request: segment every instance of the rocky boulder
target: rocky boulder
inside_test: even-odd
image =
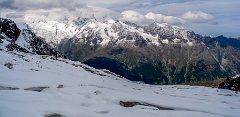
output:
[[[240,76],[232,78],[227,78],[225,81],[218,85],[220,86],[217,88],[223,89],[227,89],[235,91],[240,91]]]

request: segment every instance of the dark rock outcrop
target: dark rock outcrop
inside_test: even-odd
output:
[[[43,91],[44,89],[51,88],[49,87],[32,87],[30,88],[26,88],[23,90],[32,91],[40,92]]]
[[[11,87],[0,86],[0,90],[19,90],[19,88]]]
[[[4,66],[10,69],[13,69],[13,64],[9,62],[7,63],[5,63]]]
[[[57,88],[61,88],[65,87],[61,84],[57,86]]]
[[[65,116],[55,113],[51,114],[48,114],[43,117],[65,117]]]
[[[21,31],[17,26],[14,21],[10,20],[11,19],[6,19],[0,18],[0,33],[3,33],[7,36],[13,40],[10,41],[15,42],[19,36],[21,32]]]
[[[220,83],[218,88],[223,89],[227,89],[235,91],[240,91],[240,75],[239,77],[233,78],[228,78],[223,82],[221,84]]]
[[[43,39],[37,36],[33,33],[29,27],[26,27],[28,28],[21,30],[23,31],[23,35],[27,36],[25,35],[27,35],[28,39],[26,39],[26,42],[30,44],[30,48],[33,50],[31,51],[39,55],[47,55],[56,56],[62,58],[66,58],[65,56],[58,51],[57,51],[48,44],[47,43],[43,41]]]
[[[161,106],[156,105],[144,102],[140,102],[128,101],[120,101],[120,105],[124,107],[128,107],[126,108],[130,107],[139,106],[137,105],[145,106],[154,107],[160,110],[174,110],[176,109]]]

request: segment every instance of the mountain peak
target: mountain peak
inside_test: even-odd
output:
[[[79,42],[89,43],[91,45],[99,45],[103,46],[110,43],[124,45],[125,42],[131,45],[135,46],[136,42],[141,40],[143,45],[148,45],[155,44],[153,45],[167,44],[166,41],[173,44],[182,43],[186,43],[186,45],[191,45],[193,39],[188,35],[189,31],[185,30],[184,28],[171,25],[166,23],[160,24],[155,22],[147,26],[139,26],[136,24],[129,22],[124,22],[117,20],[116,21],[111,18],[107,17],[98,22],[96,19],[86,18],[82,18],[80,17],[67,24],[63,23],[65,22],[58,21],[44,20],[46,21],[40,20],[35,21],[33,19],[26,21],[37,35],[47,40],[44,40],[53,46],[59,44],[64,39],[77,38]]]
[[[113,18],[109,17],[105,17],[100,20],[101,22],[111,24],[116,23],[116,22]]]

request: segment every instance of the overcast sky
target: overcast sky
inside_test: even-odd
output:
[[[215,36],[220,35],[224,35],[230,37],[240,37],[240,0],[0,0],[0,9],[1,17],[5,17],[13,19],[18,22],[24,22],[24,17],[37,16],[41,16],[47,19],[52,20],[56,20],[66,18],[73,20],[79,17],[96,17],[97,19],[101,19],[105,17],[109,17],[125,21],[130,21],[139,24],[147,24],[152,22],[167,23],[175,25],[180,25],[185,27],[189,30],[193,30],[197,33],[204,35],[211,35]]]

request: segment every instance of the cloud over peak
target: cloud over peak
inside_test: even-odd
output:
[[[178,17],[174,16],[169,16],[161,14],[157,14],[157,13],[150,12],[146,14],[142,14],[139,12],[132,10],[126,10],[121,13],[121,17],[120,19],[124,21],[128,21],[140,24],[150,23],[151,22],[166,23],[176,25],[182,25],[192,23],[204,23],[213,24],[217,24],[214,17],[212,15],[199,11],[189,11]]]
[[[187,21],[189,21],[193,23],[204,23],[217,24],[217,22],[215,20],[214,16],[211,15],[200,11],[189,11],[185,13],[180,17],[183,19]]]
[[[145,16],[140,13],[136,11],[130,10],[125,10],[127,11],[123,11],[121,14],[121,18],[120,19],[124,21],[128,21],[136,23],[143,23],[145,20]]]
[[[21,20],[25,15],[30,14],[44,15],[45,17],[53,20],[66,17],[73,19],[77,17],[90,17],[94,16],[96,19],[100,19],[104,17],[110,17],[116,19],[133,22],[139,24],[145,24],[155,22],[161,23],[165,23],[177,25],[183,25],[190,30],[196,31],[197,33],[206,34],[230,35],[239,36],[240,32],[239,23],[240,16],[235,14],[239,14],[240,6],[239,8],[240,0],[233,0],[229,1],[225,0],[0,0],[0,17],[10,18],[16,21],[22,22]]]
[[[146,19],[151,20],[155,22],[162,23],[166,23],[176,25],[180,25],[184,24],[184,21],[180,18],[173,16],[167,16],[162,14],[158,14],[151,12],[150,12],[145,15]]]
[[[136,11],[130,10],[125,10],[127,11],[123,11],[121,14],[120,20],[134,22],[132,23],[145,24],[155,22],[162,23],[166,23],[176,25],[180,25],[184,24],[184,21],[180,18],[172,16],[166,16],[162,14],[157,14],[150,12],[146,14],[142,14]]]

